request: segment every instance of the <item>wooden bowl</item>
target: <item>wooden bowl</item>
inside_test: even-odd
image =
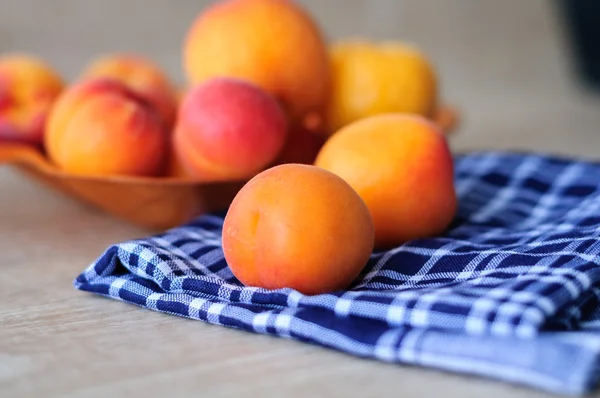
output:
[[[180,225],[204,213],[225,210],[246,181],[222,182],[212,182],[208,183],[175,177],[148,178],[115,176],[107,177],[85,176],[66,173],[49,162],[39,150],[30,146],[11,143],[0,143],[0,163],[9,164],[25,174],[49,187],[56,189],[74,198],[136,225],[153,230],[163,230]],[[458,113],[453,107],[444,107],[435,115],[435,121],[446,134],[451,134],[458,124]]]

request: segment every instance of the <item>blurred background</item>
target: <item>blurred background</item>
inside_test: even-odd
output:
[[[456,150],[489,149],[533,150],[600,158],[600,96],[593,90],[592,79],[583,80],[581,60],[586,48],[593,49],[597,63],[600,42],[590,33],[578,35],[588,27],[600,26],[597,1],[589,0],[565,2],[540,0],[299,0],[315,17],[330,40],[359,36],[374,39],[392,39],[414,42],[434,61],[441,81],[443,98],[461,108],[463,123],[452,143]],[[90,59],[101,54],[122,51],[136,52],[150,57],[163,66],[176,81],[182,82],[181,46],[184,35],[194,17],[210,0],[115,0],[93,1],[71,0],[1,0],[0,5],[0,52],[23,51],[36,53],[50,62],[67,78],[75,77]],[[587,19],[587,24],[569,24]]]

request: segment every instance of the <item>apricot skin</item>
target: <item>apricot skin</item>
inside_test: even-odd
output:
[[[95,58],[87,65],[81,75],[80,80],[87,80],[97,78],[112,78],[126,84],[131,90],[135,91],[159,112],[167,126],[171,127],[174,123],[178,102],[178,92],[164,71],[152,60],[135,54],[121,53],[113,53]]]
[[[269,169],[256,176],[243,187],[232,202],[224,221],[222,243],[226,260],[233,274],[245,285],[269,289],[290,288],[309,295],[346,289],[360,273],[366,264],[373,249],[374,232],[373,223],[366,205],[352,188],[338,176],[314,166],[295,164],[284,164]]]
[[[443,232],[453,219],[457,208],[457,200],[453,178],[453,160],[445,137],[432,122],[420,116],[405,114],[384,114],[362,119],[343,128],[330,137],[318,155],[315,164],[340,176],[356,190],[368,206],[374,221],[376,248],[386,248],[404,243],[410,240],[435,236]]]
[[[27,54],[9,54],[0,57],[0,141],[11,141],[41,147],[43,142],[44,126],[48,113],[53,103],[64,87],[64,83],[60,75],[41,59]]]
[[[366,117],[389,113],[410,113],[431,118],[438,105],[438,85],[436,73],[433,64],[419,48],[402,42],[379,42],[363,40],[346,40],[331,44],[330,49],[332,72],[332,92],[329,98],[327,116],[328,130],[332,133],[350,123]]]
[[[274,164],[275,165],[289,163],[296,163],[312,165],[318,153],[325,141],[325,136],[318,131],[314,131],[300,124],[295,124],[288,129],[287,139]]]
[[[286,140],[288,124],[283,111],[273,97],[257,86],[242,80],[230,78],[215,78],[194,87],[184,99],[180,107],[177,124],[174,132],[173,143],[176,155],[187,174],[197,179],[205,181],[249,179],[267,167],[278,155]]]
[[[189,83],[197,84],[214,77],[223,76],[242,78],[256,84],[270,93],[282,103],[289,116],[298,121],[310,112],[323,112],[330,89],[330,67],[325,39],[315,21],[297,2],[289,0],[225,0],[208,7],[196,17],[189,29],[184,43],[182,64]]]
[[[45,138],[45,145],[49,160],[65,171],[75,174],[110,176],[119,175],[142,176],[155,176],[160,174],[165,166],[168,149],[168,134],[157,112],[124,84],[118,81],[109,79],[91,79],[74,85],[64,92],[57,100],[49,116]]]

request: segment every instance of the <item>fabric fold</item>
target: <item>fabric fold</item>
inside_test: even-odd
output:
[[[222,213],[205,215],[164,233],[113,245],[74,280],[74,287],[154,310],[216,324],[313,343],[362,357],[484,376],[559,393],[583,394],[597,385],[600,348],[600,164],[533,154],[486,152],[457,156],[455,174],[460,207],[452,225],[442,236],[412,241],[387,251],[375,251],[361,274],[348,290],[308,296],[291,289],[268,290],[242,285],[229,270],[221,248]]]

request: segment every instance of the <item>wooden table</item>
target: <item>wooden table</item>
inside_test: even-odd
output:
[[[74,290],[72,280],[110,244],[147,233],[41,188],[10,169],[0,167],[0,397],[99,397],[118,396],[235,397],[243,396],[284,397],[340,396],[349,397],[497,397],[528,398],[548,396],[542,393],[488,380],[361,359],[306,344],[228,329],[154,312]],[[435,58],[442,80],[444,97],[459,105],[465,114],[463,127],[452,141],[454,150],[485,149],[524,149],[600,158],[600,100],[580,92],[569,79],[566,53],[547,0],[428,1],[412,0],[301,0],[313,10],[333,38],[358,34],[378,38],[398,37],[416,42]],[[189,20],[207,0],[179,0],[176,5],[158,0],[93,2],[21,0],[0,5],[0,50],[25,48],[47,58],[73,77],[91,56],[112,49],[135,48],[158,59],[172,71],[179,71],[179,42]],[[111,29],[88,29],[93,23],[110,20]],[[347,15],[340,18],[340,2]],[[433,3],[437,13],[428,12]]]
[[[435,396],[443,392],[446,397],[479,397],[483,396],[542,397],[543,394],[491,381],[408,367],[397,366],[361,359],[302,343],[234,330],[155,312],[75,290],[71,284],[74,277],[112,242],[143,235],[141,231],[41,189],[11,172],[1,168],[0,180],[0,397],[97,397],[120,396],[228,397],[249,396],[274,397],[348,396],[374,397],[397,396]]]
[[[395,396],[498,397],[505,396],[529,398],[546,396],[541,393],[493,381],[410,367],[390,365],[354,357],[302,343],[233,330],[154,312],[75,290],[71,281],[111,243],[142,236],[147,233],[43,188],[8,168],[0,168],[0,397],[85,397],[170,395],[180,397],[235,397],[245,394],[268,397],[345,396]],[[554,116],[550,104],[547,119],[529,134],[519,134],[519,130],[487,129],[487,139],[467,128],[453,140],[455,150],[467,150],[471,146],[481,148],[532,147],[550,151],[591,156],[600,146],[600,133],[592,134],[585,128],[588,123],[599,122],[595,112],[581,113],[570,121],[576,126],[567,140],[555,124],[569,123],[568,116]],[[490,127],[503,123],[490,114]],[[505,111],[518,115],[516,108]],[[470,141],[469,134],[477,138]]]

